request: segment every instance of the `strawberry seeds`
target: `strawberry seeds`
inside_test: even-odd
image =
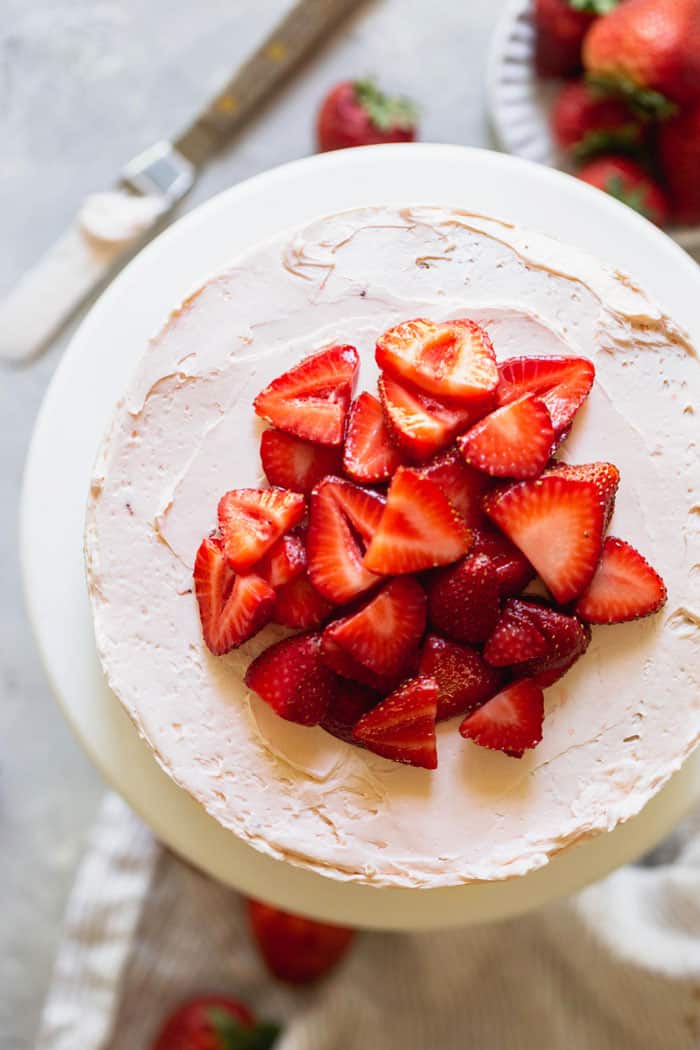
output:
[[[591,624],[615,624],[654,614],[667,598],[662,578],[631,545],[606,534],[621,474],[612,463],[567,464],[552,458],[593,386],[594,366],[580,357],[515,358],[498,363],[487,333],[470,319],[438,323],[423,319],[401,323],[378,338],[376,356],[381,369],[377,396],[366,390],[353,400],[360,356],[351,345],[333,346],[307,357],[257,395],[254,411],[272,426],[261,434],[261,459],[271,488],[230,490],[219,501],[217,530],[203,540],[195,559],[194,581],[204,640],[215,656],[237,648],[272,621],[301,632],[267,647],[247,668],[245,683],[284,718],[305,726],[319,725],[334,736],[392,760],[432,770],[437,767],[436,722],[460,715],[462,737],[518,759],[543,738],[544,689],[560,679],[588,649]],[[546,601],[526,590],[537,575],[552,597]]]

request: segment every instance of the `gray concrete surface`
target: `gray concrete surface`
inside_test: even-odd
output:
[[[120,165],[146,145],[183,125],[284,9],[288,0],[75,0],[1,0],[0,12],[0,295],[60,232],[87,192],[109,187]],[[67,332],[42,359],[25,369],[0,369],[0,1049],[27,1050],[31,1045],[50,973],[65,900],[103,786],[79,749],[52,700],[37,659],[23,607],[17,551],[17,509],[23,463],[33,423],[45,389],[71,333]],[[207,171],[186,204],[187,210],[229,185],[272,166],[313,152],[313,115],[324,90],[339,78],[374,73],[386,86],[413,95],[422,107],[422,139],[482,145],[488,142],[483,103],[483,68],[488,40],[503,0],[366,0],[359,13]]]

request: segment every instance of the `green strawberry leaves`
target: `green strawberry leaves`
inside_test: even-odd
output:
[[[615,198],[633,209],[646,218],[653,220],[653,216],[646,202],[646,193],[643,187],[632,188],[625,183],[620,175],[611,175],[605,183],[605,191]]]
[[[410,130],[415,127],[417,119],[417,108],[409,99],[402,97],[391,97],[380,91],[371,79],[363,79],[354,82],[355,94],[358,102],[369,116],[373,124],[381,131],[386,131],[390,129],[401,129]]]
[[[673,116],[677,111],[677,106],[662,94],[654,90],[640,86],[628,78],[616,75],[594,74],[589,73],[586,78],[590,84],[604,93],[622,98],[636,115],[642,119],[663,121]]]
[[[606,15],[615,9],[621,0],[569,0],[569,6],[575,10],[582,12],[598,15]]]
[[[216,1007],[211,1007],[207,1013],[213,1029],[216,1034],[220,1050],[271,1050],[281,1031],[280,1027],[275,1024],[267,1022],[258,1022],[252,1026],[244,1026],[236,1019],[225,1011]]]
[[[596,156],[610,152],[615,153],[621,152],[629,155],[638,156],[643,154],[643,142],[639,125],[631,123],[614,129],[589,130],[580,140],[572,150],[572,156],[579,163],[584,163]]]

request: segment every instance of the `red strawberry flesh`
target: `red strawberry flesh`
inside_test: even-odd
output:
[[[666,601],[667,593],[663,580],[636,549],[626,542],[615,537],[608,537],[605,542],[600,564],[588,588],[576,603],[575,612],[590,624],[610,624],[630,621],[656,613]]]
[[[497,397],[498,404],[502,406],[529,394],[534,395],[542,400],[548,410],[556,436],[561,437],[570,426],[575,415],[590,393],[595,376],[594,364],[586,358],[551,356],[537,357],[518,357],[505,360],[498,365],[499,378]]]
[[[556,475],[582,481],[591,481],[596,487],[603,507],[605,528],[607,528],[614,511],[616,495],[620,480],[620,472],[614,464],[602,461],[583,464],[570,464],[562,462],[556,462],[544,472],[548,475]]]
[[[327,620],[334,608],[312,585],[307,575],[304,574],[277,588],[272,615],[273,622],[287,627],[306,630],[320,626]]]
[[[434,396],[388,374],[381,374],[378,385],[384,413],[394,439],[403,453],[413,462],[421,463],[451,444],[455,437],[466,429],[478,414],[472,409],[438,400]]]
[[[505,597],[519,594],[536,576],[535,570],[519,549],[501,533],[489,528],[478,528],[473,531],[474,541],[470,553],[475,554],[482,554],[489,558],[500,596]]]
[[[496,477],[527,478],[537,477],[547,464],[553,447],[555,436],[547,408],[543,401],[531,394],[516,401],[510,402],[485,417],[458,440],[458,446],[464,458],[471,466]]]
[[[303,539],[299,532],[293,532],[280,537],[269,549],[263,557],[255,566],[255,573],[265,579],[274,589],[283,586],[302,574],[306,567],[306,551]]]
[[[348,416],[343,456],[343,468],[345,473],[355,481],[367,483],[373,483],[388,480],[402,463],[402,456],[393,442],[380,402],[368,392],[364,392],[352,403]],[[337,471],[329,470],[325,473],[337,473]]]
[[[249,665],[245,677],[245,684],[260,696],[280,716],[290,721],[309,726],[318,724],[324,716],[337,686],[335,676],[320,660],[321,638],[316,634],[305,634],[291,637],[274,644],[265,650]]]
[[[293,984],[303,984],[316,980],[325,975],[337,965],[351,946],[355,933],[349,928],[314,921],[305,917],[284,911],[260,901],[249,899],[247,903],[248,916],[252,933],[261,955],[269,971],[278,979]],[[240,1046],[248,1046],[251,1050],[259,1044],[251,1042]],[[235,1045],[224,1050],[237,1050]]]
[[[480,746],[509,753],[513,757],[520,757],[519,752],[535,747],[541,740],[544,711],[544,700],[542,689],[530,679],[522,679],[511,684],[467,717],[460,726],[460,734]]]
[[[218,520],[224,552],[232,567],[239,572],[246,572],[257,563],[281,535],[297,525],[305,513],[305,503],[303,495],[282,489],[272,488],[268,489],[238,489],[227,492],[220,500],[218,506]]]
[[[245,642],[265,626],[271,618],[275,597],[274,591],[266,581],[255,575],[235,575],[228,563],[219,540],[214,537],[203,540],[196,555],[193,574],[195,595],[197,599],[204,640],[210,651],[216,655],[222,655]]]
[[[421,469],[420,474],[437,483],[461,518],[469,529],[483,528],[488,524],[481,505],[482,496],[493,486],[493,481],[482,472],[467,465],[462,457],[455,448],[435,458]]]
[[[342,456],[339,448],[314,443],[270,427],[261,436],[260,454],[264,472],[270,484],[302,493],[307,494],[327,475],[340,473],[342,463]]]
[[[310,507],[310,519],[307,537],[308,572],[312,583],[327,600],[337,603],[346,602],[380,582],[380,578],[363,564],[363,559],[372,538],[378,530],[385,506],[385,498],[374,491],[362,488],[344,479],[328,477],[312,493]]]
[[[353,729],[362,716],[377,705],[382,698],[380,694],[358,683],[346,680],[339,683],[336,692],[331,701],[325,715],[320,724],[322,728],[332,735],[346,742],[359,746],[359,742],[353,738]]]
[[[437,768],[435,725],[439,687],[433,678],[419,677],[407,680],[393,693],[359,720],[353,731],[353,738],[372,752],[394,761],[429,769]]]
[[[513,676],[531,678],[543,689],[560,679],[587,649],[591,638],[590,630],[575,616],[566,614],[540,601],[524,599],[511,599],[506,604],[496,627],[484,649],[484,660],[496,666],[510,666]]]
[[[455,643],[435,635],[429,635],[425,640],[419,666],[420,675],[434,678],[438,685],[437,722],[458,715],[464,715],[484,703],[499,691],[504,681],[504,673],[486,664],[477,649]]]
[[[478,554],[468,556],[458,564],[435,574],[428,583],[428,600],[429,620],[435,630],[456,641],[477,644],[484,642],[492,632],[498,619],[500,607],[498,582],[492,570],[491,562],[486,555]]]

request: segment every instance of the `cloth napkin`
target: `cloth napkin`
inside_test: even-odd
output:
[[[249,939],[240,895],[200,874],[162,847],[121,800],[112,794],[105,799],[67,909],[64,935],[40,1028],[36,1050],[146,1050],[165,1014],[185,999],[204,993],[232,994],[248,1003],[260,1017],[285,1025],[275,1050],[573,1050],[697,1050],[700,1045],[700,815],[690,820],[642,865],[625,868],[567,901],[517,919],[441,932],[416,934],[362,933],[342,965],[322,982],[301,991],[282,986],[268,976]]]

